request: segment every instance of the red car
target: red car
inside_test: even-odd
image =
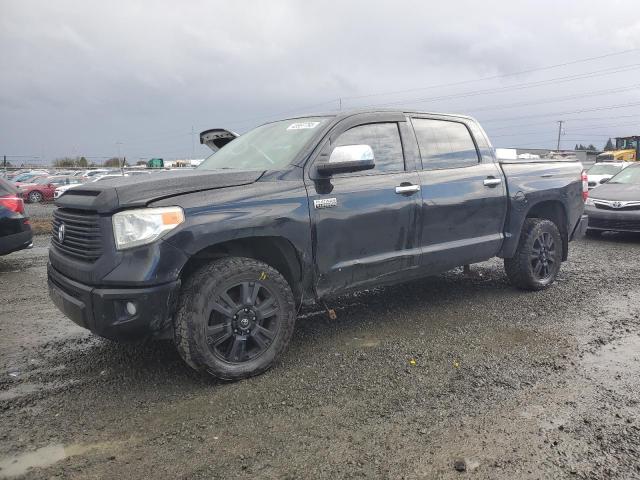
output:
[[[22,184],[18,187],[21,196],[26,202],[33,203],[39,203],[43,201],[48,201],[53,200],[55,189],[60,186],[69,184],[82,183],[80,179],[75,177],[70,177],[55,176],[51,177],[42,177],[37,179],[34,183]]]

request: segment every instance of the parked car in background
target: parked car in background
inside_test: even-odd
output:
[[[100,181],[104,179],[123,177],[129,176],[129,174],[117,174],[109,173],[111,174],[96,175],[85,181],[83,176],[82,178],[76,177],[74,178],[79,178],[79,182],[71,182],[67,184],[57,187],[54,192],[54,199],[58,198],[70,189],[84,183],[91,183]]]
[[[79,177],[53,176],[45,176],[37,179],[34,183],[26,184],[21,184],[18,189],[20,195],[27,203],[40,203],[40,202],[53,200],[54,194],[56,188],[63,185],[78,184],[83,183]]]
[[[90,170],[86,170],[79,175],[87,180],[91,179],[96,176],[100,176],[112,173],[114,173],[114,170],[110,169],[92,169]]]
[[[12,252],[29,247],[32,242],[32,234],[31,227],[25,214],[24,203],[18,194],[17,188],[4,179],[0,178],[0,255],[5,255]]]
[[[585,201],[585,212],[589,216],[587,234],[596,235],[603,231],[640,232],[640,164],[631,164],[605,183],[591,190],[589,198]]]
[[[396,111],[372,111],[282,120],[266,124],[234,139],[194,170],[160,172],[146,177],[111,178],[80,186],[56,200],[48,268],[49,293],[53,301],[71,320],[99,335],[119,341],[152,336],[173,338],[180,354],[192,368],[226,379],[238,379],[264,372],[287,347],[301,304],[321,303],[351,291],[408,281],[497,256],[502,258],[511,284],[526,290],[541,290],[551,286],[568,254],[570,240],[583,234],[588,222],[583,213],[587,184],[580,162],[568,160],[498,161],[485,133],[476,121],[465,116]]]
[[[55,188],[54,193],[54,200],[58,198],[65,192],[70,189],[82,184],[86,182],[78,181],[80,182],[75,183],[71,183],[59,186],[60,187]]]
[[[2,177],[6,180],[11,181],[16,177],[24,173],[27,173],[31,170],[27,169],[20,169],[18,170],[3,170],[2,173]]]
[[[46,171],[29,171],[16,176],[11,180],[15,185],[23,183],[28,183],[35,180],[37,178],[48,175],[50,174]]]
[[[591,189],[607,181],[626,167],[633,164],[630,162],[601,162],[595,164],[587,170],[588,183],[589,189]]]

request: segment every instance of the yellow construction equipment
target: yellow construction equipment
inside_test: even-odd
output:
[[[638,161],[640,157],[640,136],[630,136],[628,137],[619,137],[615,138],[615,150],[606,151],[598,155],[596,159],[597,162],[607,162],[634,161]]]

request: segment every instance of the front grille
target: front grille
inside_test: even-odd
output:
[[[599,209],[605,210],[622,211],[633,211],[640,210],[640,204],[635,204],[621,207],[617,208],[612,207],[612,206],[600,203],[595,203],[596,208]]]
[[[593,228],[604,229],[616,230],[633,231],[640,231],[640,221],[626,220],[603,219],[591,217],[589,217],[588,226]]]
[[[79,260],[92,263],[96,261],[102,254],[102,241],[98,215],[93,212],[87,212],[79,210],[57,208],[54,212],[52,238],[52,244],[64,254]],[[64,225],[64,235],[61,243],[59,235],[61,225]]]

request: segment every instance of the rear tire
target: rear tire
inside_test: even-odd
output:
[[[530,290],[540,290],[548,288],[555,280],[558,273],[563,256],[563,247],[561,235],[556,225],[552,221],[535,218],[529,218],[525,220],[516,252],[513,258],[504,259],[505,270],[511,284],[521,289]]]
[[[295,302],[290,286],[280,273],[265,263],[250,258],[228,257],[205,265],[192,274],[183,285],[174,322],[174,340],[180,355],[193,368],[225,380],[237,380],[260,374],[269,369],[287,346],[293,332],[296,316]]]

